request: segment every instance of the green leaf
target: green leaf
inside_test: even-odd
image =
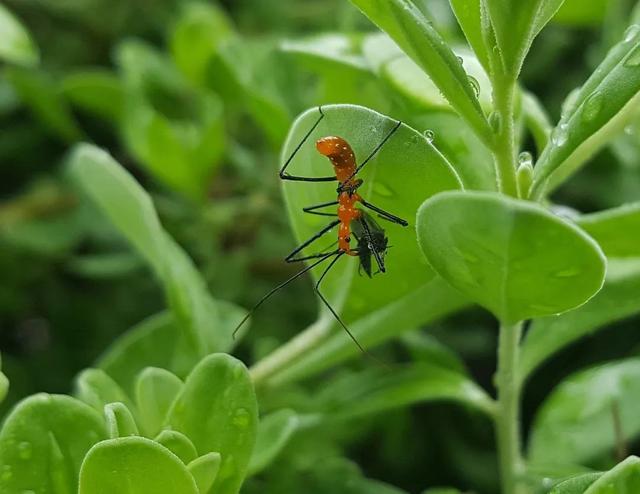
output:
[[[0,60],[27,66],[33,66],[38,64],[40,56],[37,47],[24,27],[16,17],[6,7],[0,4]]]
[[[209,295],[204,281],[188,256],[162,228],[150,198],[144,189],[115,161],[106,152],[87,144],[76,147],[70,159],[69,167],[73,176],[84,190],[122,234],[127,238],[152,267],[163,284],[168,301],[185,338],[181,345],[185,351],[201,355],[218,350],[228,350],[233,344],[232,327],[227,318],[221,316],[219,305]],[[143,366],[155,364],[145,362]]]
[[[152,436],[158,433],[165,421],[168,412],[174,400],[183,387],[182,381],[172,373],[164,369],[152,367],[147,367],[138,375],[135,385],[135,391],[136,401],[141,421],[141,426],[148,436]]]
[[[209,492],[219,472],[221,461],[221,457],[219,453],[211,452],[196,459],[188,464],[187,468],[194,478],[198,487],[200,494],[203,494]]]
[[[17,405],[6,419],[0,432],[0,492],[9,493],[37,492],[39,494],[71,494],[76,492],[77,481],[81,463],[87,452],[97,442],[106,437],[104,422],[100,414],[87,405],[71,397],[59,395],[38,394],[28,398]]]
[[[565,480],[556,485],[548,494],[584,494],[588,487],[594,483],[603,474],[599,473],[587,473],[589,474],[584,474]]]
[[[173,494],[199,494],[194,478],[178,458],[160,445],[148,439],[140,437],[130,437],[103,441],[95,445],[88,453],[82,465],[78,494],[155,494],[169,491]]]
[[[500,58],[507,73],[513,76],[517,76],[534,39],[562,5],[564,0],[520,0],[516,2],[509,0],[485,0],[486,5],[497,43]]]
[[[465,373],[465,366],[460,356],[452,350],[441,343],[437,339],[430,335],[419,330],[408,333],[402,336],[401,340],[414,360],[460,373]]]
[[[154,440],[165,447],[179,458],[186,465],[195,460],[198,455],[195,447],[191,441],[183,434],[177,431],[169,430],[163,430]]]
[[[552,22],[564,25],[573,26],[599,26],[605,19],[610,4],[608,0],[592,0],[588,2],[581,0],[565,0],[562,6],[554,17]]]
[[[342,420],[352,420],[366,415],[375,414],[421,402],[446,401],[461,402],[491,416],[494,410],[493,401],[483,390],[464,374],[424,363],[416,363],[401,367],[395,367],[391,374],[387,370],[373,369],[356,374],[338,382],[337,386],[330,386],[324,390],[324,400],[329,401],[325,411]]]
[[[640,359],[633,358],[605,364],[577,373],[564,380],[545,401],[535,419],[529,449],[529,456],[532,461],[558,462],[583,464],[611,450],[617,443],[615,433],[614,421],[619,420],[621,429],[625,435],[624,440],[630,440],[640,434],[640,417],[637,412],[637,401],[640,394]]]
[[[491,130],[478,101],[473,86],[460,62],[428,19],[408,0],[351,0],[354,4],[393,39],[430,77],[454,108],[469,124],[481,139],[488,143],[491,139]]]
[[[68,143],[74,142],[82,138],[82,133],[69,108],[65,99],[61,96],[59,86],[53,78],[42,72],[15,67],[11,67],[5,70],[5,75],[12,85],[22,101],[33,113],[43,126]]]
[[[640,297],[640,260],[609,262],[605,283],[601,291],[582,307],[557,317],[542,318],[534,321],[523,342],[520,366],[520,377],[524,380],[547,359],[566,346],[610,324],[640,312],[638,301]]]
[[[603,475],[590,486],[583,494],[618,494],[639,492],[640,486],[640,459],[635,456],[631,456]]]
[[[202,85],[206,82],[207,70],[212,59],[219,51],[221,44],[233,37],[234,33],[233,27],[229,19],[223,10],[215,5],[198,2],[190,2],[183,6],[181,14],[170,36],[170,51],[177,66],[188,79],[197,84]]]
[[[627,204],[617,208],[581,216],[577,220],[577,224],[596,240],[608,257],[640,257],[640,239],[636,236],[640,234],[640,202]]]
[[[258,420],[256,398],[248,372],[241,362],[226,354],[215,354],[205,358],[196,366],[187,379],[183,389],[171,408],[167,421],[171,428],[181,432],[191,439],[200,455],[212,452],[220,453],[222,461],[219,473],[210,492],[218,494],[236,494],[246,474],[254,444]]]
[[[542,154],[535,168],[534,197],[541,197],[544,192],[557,186],[595,154],[598,149],[609,142],[611,137],[621,132],[636,112],[640,88],[640,26],[634,25],[627,32],[623,40],[611,49],[603,61],[577,93],[573,94],[568,103],[547,147]]]
[[[426,201],[419,210],[417,221],[418,237],[424,253],[432,267],[453,286],[493,313],[505,323],[561,313],[582,305],[602,287],[605,271],[605,258],[597,244],[578,228],[532,203],[514,200],[497,194],[478,192],[446,192]]]
[[[104,407],[104,413],[108,431],[110,438],[114,439],[120,437],[135,436],[139,435],[137,426],[133,417],[133,416],[125,404],[119,402],[115,403],[110,403]]]
[[[336,33],[325,33],[300,39],[286,40],[281,44],[281,48],[284,52],[296,55],[299,58],[320,71],[335,69],[341,70],[344,77],[344,71],[350,69],[360,71],[368,71],[368,63],[360,52],[360,38],[355,36]]]
[[[249,467],[249,475],[254,475],[263,470],[271,464],[285,447],[299,426],[299,419],[297,414],[293,410],[287,409],[283,409],[272,413],[261,419],[258,427],[256,441]]]
[[[126,394],[114,380],[102,370],[98,369],[87,369],[80,373],[76,379],[75,388],[75,394],[80,400],[94,408],[97,412],[102,413],[105,405],[115,402],[123,402],[127,407],[131,408],[132,404],[129,398]]]
[[[91,113],[115,123],[119,122],[123,114],[125,105],[125,93],[122,83],[115,74],[109,71],[100,69],[88,69],[70,73],[65,77],[62,83],[62,92],[73,104]]]
[[[486,19],[486,10],[483,5],[483,0],[450,0],[451,6],[469,44],[486,71],[490,73],[490,55],[487,50],[483,26],[483,22],[488,25],[488,19]]]

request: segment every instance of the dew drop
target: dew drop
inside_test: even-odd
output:
[[[470,83],[472,87],[476,97],[477,99],[480,95],[480,85],[477,79],[472,76],[468,76],[469,83]]]
[[[624,42],[627,43],[634,41],[640,34],[640,25],[636,24],[632,24],[625,32],[624,35]]]
[[[571,278],[577,276],[581,273],[581,270],[577,268],[571,268],[563,270],[562,270],[555,273],[554,276],[557,278]]]
[[[236,427],[241,429],[245,429],[249,426],[250,422],[250,415],[248,411],[244,408],[238,408],[235,412],[232,420],[232,424]]]
[[[500,134],[502,127],[502,122],[500,114],[497,112],[492,112],[489,116],[489,123],[492,129],[495,134]]]
[[[462,65],[464,61],[462,57],[461,56],[457,56],[458,63]]]
[[[624,64],[625,67],[632,67],[632,68],[640,66],[640,47],[636,47],[630,54],[625,61]]]
[[[32,445],[28,442],[24,441],[26,442],[21,442],[18,446],[18,455],[21,459],[25,460],[29,460],[32,456]]]
[[[431,130],[427,130],[423,132],[423,134],[424,136],[429,143],[433,143],[435,135],[433,131]]]
[[[518,162],[519,166],[532,166],[533,162],[533,158],[530,152],[524,152],[520,153],[518,157]]]
[[[636,130],[634,125],[629,125],[624,128],[624,133],[629,136],[633,136]]]
[[[603,104],[603,98],[599,92],[594,92],[587,98],[583,105],[583,109],[582,114],[583,119],[587,121],[593,121],[601,111]]]
[[[551,140],[554,146],[560,147],[564,145],[567,141],[568,137],[568,124],[562,123],[552,132]]]

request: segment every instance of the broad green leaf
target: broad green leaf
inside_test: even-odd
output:
[[[483,0],[450,0],[451,6],[469,44],[487,72],[490,72],[490,57],[485,40],[483,25],[488,25],[488,19],[486,19],[486,10],[483,6]]]
[[[194,369],[186,380],[184,387],[171,408],[167,421],[172,429],[181,432],[191,439],[200,455],[212,452],[220,453],[222,460],[219,473],[209,493],[222,494],[236,494],[246,474],[255,441],[258,420],[256,398],[248,372],[241,362],[226,354],[214,354],[203,359]]]
[[[564,0],[520,0],[516,2],[509,0],[484,0],[489,15],[497,43],[498,52],[506,72],[514,77],[518,75],[521,67],[534,39],[562,5]]]
[[[373,309],[356,320],[349,323],[349,329],[365,348],[370,348],[392,339],[403,333],[427,323],[433,322],[468,305],[468,300],[437,276],[425,285],[408,294],[396,301]],[[319,343],[272,376],[273,370],[267,366],[258,364],[252,368],[252,376],[258,380],[267,378],[272,385],[279,385],[313,376],[346,360],[355,358],[366,359],[350,338],[339,329],[330,333],[334,320],[324,317],[312,327],[312,331],[322,334],[324,338]]]
[[[605,19],[608,7],[610,6],[609,0],[592,0],[586,3],[582,0],[565,0],[562,6],[554,17],[552,22],[570,26],[599,26]]]
[[[407,55],[413,59],[430,77],[454,108],[469,124],[481,139],[489,143],[491,139],[491,131],[468,76],[456,56],[433,26],[417,7],[408,0],[351,0],[359,8],[397,43]]]
[[[175,494],[199,494],[194,478],[178,458],[162,446],[148,439],[140,437],[130,437],[102,441],[91,448],[82,465],[78,494],[156,494],[164,492]]]
[[[640,89],[640,26],[634,25],[627,32],[623,40],[611,49],[604,60],[585,83],[566,105],[563,115],[553,133],[549,144],[542,154],[535,169],[534,197],[541,197],[545,190],[554,188],[588,160],[599,148],[608,143],[610,138],[623,130],[636,113]]]
[[[326,388],[324,400],[329,401],[325,412],[343,420],[352,420],[366,415],[375,414],[421,402],[446,401],[459,402],[477,409],[489,415],[494,411],[493,401],[483,390],[464,374],[424,363],[415,363],[402,367],[397,367],[392,370],[371,369],[354,375],[345,380],[340,380],[338,386]]]
[[[87,369],[80,373],[76,379],[75,388],[75,394],[80,400],[89,405],[101,413],[107,404],[115,402],[121,402],[132,409],[132,404],[129,398],[126,394],[114,380],[102,370],[98,369]]]
[[[479,192],[446,192],[426,201],[419,210],[417,220],[418,237],[424,253],[432,267],[453,286],[493,313],[504,322],[512,322],[564,312],[583,304],[601,288],[605,272],[605,258],[597,244],[573,224],[563,220],[537,205],[495,194]]]
[[[10,493],[36,492],[40,494],[75,494],[80,466],[87,452],[97,442],[107,437],[102,416],[90,407],[71,397],[59,395],[36,394],[19,403],[7,417],[0,432],[0,492]]]
[[[110,71],[99,69],[92,69],[69,73],[62,81],[62,92],[73,104],[91,113],[116,123],[120,121],[124,110],[125,100],[125,92],[121,81]]]
[[[61,96],[58,84],[49,76],[42,72],[15,67],[7,68],[4,73],[25,105],[31,110],[36,118],[51,132],[65,141],[70,143],[78,140],[82,137],[82,133],[69,109],[66,100]]]
[[[233,324],[223,324],[224,318],[220,315],[219,304],[213,300],[207,291],[204,281],[190,259],[172,238],[163,230],[149,196],[123,168],[105,152],[93,146],[84,144],[77,147],[72,154],[69,166],[73,177],[116,227],[150,264],[163,284],[169,304],[184,335],[180,348],[197,355],[203,355],[212,351],[229,349],[233,344],[231,333]],[[155,364],[145,361],[143,367]]]
[[[609,324],[640,312],[640,261],[609,261],[605,283],[601,291],[588,302],[577,309],[564,314],[535,320],[527,333],[523,344],[520,365],[520,378],[525,379],[547,359],[566,346]]]
[[[360,41],[359,37],[335,33],[326,33],[301,39],[285,40],[281,45],[281,49],[287,53],[294,54],[307,63],[312,64],[320,70],[327,70],[327,66],[343,70],[348,69],[363,71],[368,71],[368,65],[360,50]]]
[[[166,416],[174,400],[183,387],[183,383],[179,378],[167,370],[153,367],[147,367],[137,376],[135,386],[135,396],[141,422],[141,427],[147,435],[151,436],[157,434],[165,422]]]
[[[219,453],[211,452],[196,459],[188,464],[187,468],[194,478],[198,487],[200,494],[203,494],[209,492],[218,474],[221,463],[221,457]]]
[[[270,465],[287,444],[299,426],[299,419],[297,415],[293,410],[287,409],[283,409],[272,413],[261,419],[258,427],[255,446],[249,466],[249,475],[255,475]]]
[[[556,485],[548,494],[584,494],[588,487],[594,483],[603,474],[599,473],[587,473],[589,474],[584,474],[565,480]]]
[[[33,66],[38,64],[39,60],[39,54],[38,49],[25,28],[17,18],[9,11],[7,7],[0,5],[0,60],[27,66]]]
[[[105,422],[106,422],[109,436],[112,440],[119,437],[135,436],[139,435],[138,428],[131,412],[127,406],[120,402],[107,404],[104,408]]]
[[[181,14],[170,36],[170,51],[177,66],[188,79],[199,85],[203,85],[206,81],[207,71],[212,59],[218,52],[222,44],[234,35],[233,26],[225,13],[220,7],[202,2],[189,2],[183,6]]]
[[[608,257],[640,257],[640,238],[636,237],[640,234],[640,202],[627,204],[610,210],[580,216],[577,220],[577,224],[595,239]]]
[[[605,473],[588,488],[583,494],[630,494],[640,491],[640,459],[635,456],[631,456],[619,464],[610,471]]]
[[[169,430],[163,430],[154,440],[165,447],[179,458],[186,465],[187,465],[196,459],[198,455],[194,445],[185,435],[177,431]]]
[[[617,414],[625,440],[630,440],[640,434],[640,416],[637,412],[637,402],[640,395],[640,359],[633,358],[605,364],[577,373],[564,380],[544,402],[535,419],[529,447],[529,456],[532,461],[558,462],[583,464],[613,449],[616,443],[614,422]]]

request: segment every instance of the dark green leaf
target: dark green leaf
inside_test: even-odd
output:
[[[595,239],[608,257],[640,257],[640,239],[635,235],[640,235],[640,203],[631,203],[617,208],[582,216],[577,219],[577,224]]]

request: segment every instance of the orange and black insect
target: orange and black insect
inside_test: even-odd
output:
[[[356,177],[359,172],[379,151],[402,124],[398,121],[393,128],[360,165],[356,165],[356,156],[348,142],[341,137],[333,136],[324,137],[316,141],[316,148],[319,153],[329,158],[334,170],[334,175],[323,177],[307,177],[291,175],[286,171],[297,153],[324,118],[324,112],[319,107],[320,116],[281,168],[279,176],[283,180],[310,182],[321,182],[338,181],[337,199],[327,202],[303,208],[303,212],[316,215],[336,217],[335,219],[292,251],[284,260],[289,263],[316,260],[312,263],[267,293],[251,310],[235,329],[234,335],[254,311],[265,301],[282,288],[325,261],[331,260],[315,283],[315,290],[321,300],[351,338],[362,351],[366,352],[320,291],[320,284],[331,269],[343,255],[359,257],[359,266],[370,278],[372,274],[372,256],[380,272],[385,273],[384,260],[388,246],[388,240],[384,230],[378,225],[370,214],[357,206],[361,205],[374,212],[383,219],[402,226],[407,226],[408,222],[366,201],[357,193],[357,189],[363,184],[363,180]],[[335,228],[338,225],[337,249],[331,251],[295,257],[303,250]],[[336,212],[320,211],[331,206],[338,208]],[[352,248],[352,238],[355,238],[357,245]]]

